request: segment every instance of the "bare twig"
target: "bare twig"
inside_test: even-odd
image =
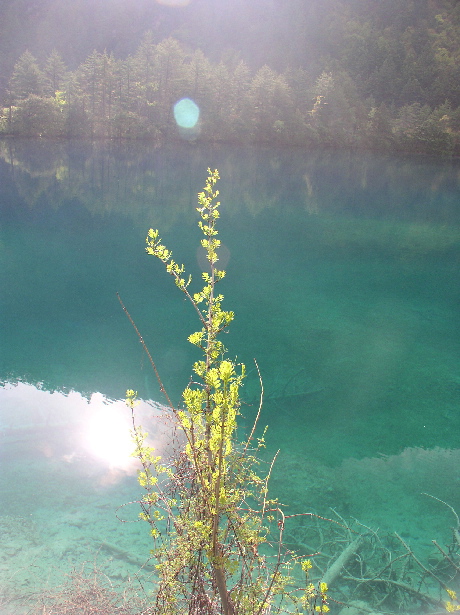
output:
[[[263,382],[259,367],[257,362],[254,358],[254,363],[255,363],[259,378],[260,386],[260,394],[258,410],[257,414],[252,427],[251,432],[245,444],[243,451],[243,457],[246,453],[249,445],[254,435],[260,416],[263,404],[264,390]]]
[[[442,554],[444,557],[452,566],[457,572],[460,572],[460,568],[452,559],[449,554],[445,552],[442,548],[437,542],[436,540],[431,541]],[[446,585],[443,585],[444,589],[446,589]]]
[[[150,352],[138,328],[126,307],[123,302],[118,292],[116,294],[122,308],[129,320],[134,329],[154,371],[156,377],[160,387],[161,391],[165,397],[169,406],[173,412],[177,412],[169,397],[164,386]]]
[[[274,456],[272,460],[266,477],[264,483],[264,491],[263,504],[261,514],[261,518],[262,520],[265,516],[266,506],[267,502],[267,498],[266,498],[268,490],[268,483],[270,479],[273,468],[274,465],[277,457],[280,451],[278,450]]]
[[[395,532],[395,535],[398,539],[403,545],[412,558],[422,569],[426,573],[438,582],[442,588],[447,589],[447,588],[443,581],[436,576],[432,571],[425,567],[415,555],[412,550],[402,538]]]
[[[436,599],[431,596],[420,591],[405,583],[391,579],[371,578],[359,578],[351,576],[342,576],[346,580],[350,580],[361,584],[364,583],[374,583],[390,585],[415,596],[420,600],[426,603],[434,605],[434,606],[443,608],[445,604],[441,601]]]
[[[456,527],[457,530],[460,530],[460,521],[459,517],[453,507],[448,504],[444,501],[430,494],[423,492],[422,491],[422,495],[426,495],[426,496],[438,501],[443,504],[450,509],[454,516],[455,516],[457,524]]]

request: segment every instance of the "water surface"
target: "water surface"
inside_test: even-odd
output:
[[[142,415],[161,450],[168,443],[155,403],[164,401],[141,347],[116,297],[118,291],[148,344],[172,398],[178,402],[197,354],[185,339],[197,327],[194,314],[156,260],[144,254],[147,228],[159,228],[164,241],[199,283],[203,255],[198,248],[196,193],[203,187],[207,166],[220,169],[222,264],[228,272],[221,289],[236,318],[225,341],[231,355],[246,363],[250,374],[244,389],[242,432],[251,426],[259,393],[254,357],[264,379],[265,399],[262,426],[268,423],[266,458],[280,450],[272,481],[273,492],[295,512],[313,511],[330,516],[331,509],[376,528],[402,533],[420,553],[428,552],[432,539],[447,540],[453,520],[448,509],[420,494],[427,491],[460,511],[459,451],[460,447],[460,332],[459,295],[460,219],[460,162],[400,156],[227,147],[120,145],[96,143],[51,143],[40,141],[4,142],[0,148],[0,404],[1,517],[5,538],[0,555],[0,584],[24,588],[54,581],[66,566],[98,558],[111,578],[126,579],[149,556],[147,529],[136,523],[119,524],[115,508],[139,497],[133,469],[114,457],[113,441],[123,450],[130,424],[122,400],[126,388],[136,389],[143,400]],[[127,506],[122,511],[133,522],[138,510]],[[23,559],[34,561],[34,581]],[[11,577],[12,565],[22,571]]]

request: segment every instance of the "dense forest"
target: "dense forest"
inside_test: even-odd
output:
[[[151,1],[91,0],[14,0],[0,4],[1,98],[0,134],[6,135],[63,137],[150,138],[162,140],[180,137],[200,140],[359,147],[443,154],[460,154],[460,4],[454,0],[294,0],[233,0],[174,0],[179,6],[165,6],[173,0]],[[192,98],[201,113],[194,129],[177,128],[172,105],[182,98]]]

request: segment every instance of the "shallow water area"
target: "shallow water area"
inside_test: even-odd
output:
[[[140,495],[136,479],[137,464],[131,456],[130,415],[125,403],[107,399],[99,393],[87,398],[76,392],[49,392],[28,384],[17,382],[0,389],[2,420],[0,432],[0,461],[1,465],[0,488],[2,495],[0,573],[2,592],[7,596],[41,591],[61,585],[73,570],[81,571],[84,565],[89,571],[96,569],[114,584],[126,582],[131,578],[146,581],[152,577],[153,566],[148,562],[148,528],[138,520],[139,505],[136,500]],[[143,402],[138,407],[138,419],[150,427],[150,443],[165,454],[169,440],[165,433],[161,406]],[[32,407],[35,411],[33,424],[29,413]]]
[[[203,187],[207,166],[220,169],[222,265],[228,272],[221,289],[236,318],[224,340],[230,354],[248,366],[239,426],[242,438],[248,434],[257,411],[260,392],[255,357],[264,382],[264,405],[258,433],[268,424],[264,457],[268,463],[280,448],[270,483],[273,496],[286,503],[288,516],[309,512],[337,521],[346,520],[378,533],[387,546],[395,531],[424,563],[432,557],[434,540],[449,545],[460,507],[460,269],[460,162],[356,153],[197,146],[160,147],[89,143],[48,143],[43,140],[0,144],[0,493],[1,503],[0,586],[19,592],[55,585],[73,567],[94,562],[115,584],[139,576],[150,579],[148,527],[136,521],[139,510],[134,502],[141,496],[130,451],[130,413],[123,400],[127,388],[137,389],[142,402],[139,419],[161,453],[172,443],[159,386],[136,336],[116,297],[118,291],[149,347],[171,398],[177,405],[197,355],[186,337],[198,327],[193,314],[161,267],[143,252],[148,227],[159,228],[162,239],[198,284],[203,262],[197,226],[196,193]],[[306,550],[316,517],[290,517],[285,539]]]

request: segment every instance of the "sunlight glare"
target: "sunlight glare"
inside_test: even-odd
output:
[[[156,0],[158,4],[164,5],[166,6],[183,7],[189,5],[191,0]]]
[[[130,434],[129,426],[124,416],[117,412],[115,407],[100,407],[88,421],[87,441],[88,448],[92,454],[112,466],[123,467],[131,465],[133,459],[131,455],[134,447]]]
[[[89,399],[74,390],[64,394],[58,391],[51,392],[41,387],[19,381],[0,385],[0,431],[2,435],[9,434],[28,442],[28,450],[30,454],[83,467],[88,463],[102,471],[107,471],[106,480],[112,480],[114,476],[135,475],[140,462],[131,455],[135,448],[131,436],[132,425],[131,414],[124,399],[116,400],[110,399],[100,392],[94,392]],[[172,426],[168,409],[161,404],[151,401],[141,400],[136,409],[136,421],[150,433],[146,443],[162,455],[168,450]],[[171,361],[178,360],[178,355],[172,354]]]

